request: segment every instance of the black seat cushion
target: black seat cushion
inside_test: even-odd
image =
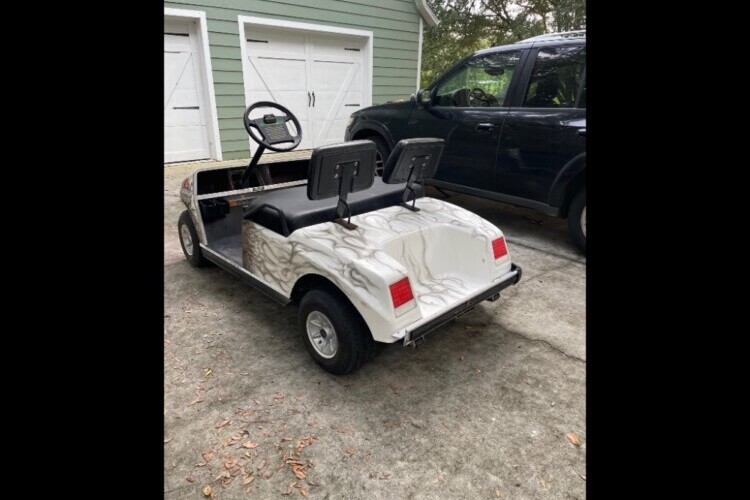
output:
[[[271,205],[279,209],[284,213],[288,229],[290,234],[298,229],[333,220],[336,216],[336,208],[339,198],[332,198],[320,200],[311,200],[307,198],[307,186],[298,186],[264,194],[252,200],[247,209],[248,213],[244,217],[284,236],[280,213],[268,207],[259,207],[264,204]],[[389,185],[382,182],[381,178],[377,176],[372,187],[366,190],[349,194],[347,201],[353,216],[400,204],[406,184],[395,184]],[[419,185],[417,191],[418,198],[423,195],[423,189]]]

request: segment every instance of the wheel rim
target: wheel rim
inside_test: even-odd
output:
[[[581,219],[580,220],[582,231],[584,238],[586,237],[586,206],[584,205],[581,215]]]
[[[326,315],[318,311],[313,311],[308,316],[306,322],[306,329],[309,340],[316,352],[323,358],[330,359],[336,355],[338,348],[338,339],[334,327]]]
[[[184,223],[180,229],[180,233],[183,247],[185,251],[189,256],[193,256],[193,244],[190,232],[188,227]]]
[[[384,166],[384,162],[380,153],[378,151],[376,154],[375,171],[375,175],[378,176],[382,177],[383,173]]]

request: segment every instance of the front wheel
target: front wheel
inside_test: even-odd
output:
[[[209,263],[202,254],[196,229],[188,211],[183,211],[180,216],[178,222],[178,230],[181,247],[186,258],[191,265],[195,267],[204,267]]]
[[[330,373],[339,375],[354,372],[369,358],[375,343],[363,319],[353,306],[339,292],[323,288],[316,288],[307,293],[300,302],[298,322],[303,341],[309,353],[319,366]]]
[[[366,138],[375,143],[377,151],[376,158],[376,166],[375,170],[376,176],[382,176],[384,168],[385,163],[390,155],[390,149],[387,143],[382,137],[378,136],[373,136]]]
[[[579,191],[573,199],[570,205],[568,213],[568,226],[571,237],[576,245],[586,254],[586,188]]]

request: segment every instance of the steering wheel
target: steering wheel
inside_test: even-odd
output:
[[[251,138],[257,143],[273,151],[279,152],[290,151],[297,147],[300,143],[302,138],[302,128],[297,118],[285,107],[277,103],[268,101],[259,101],[248,107],[243,116],[244,125]],[[267,107],[274,108],[282,112],[283,116],[277,116],[273,114],[267,114],[260,118],[256,119],[250,119],[250,113],[254,110],[261,107]],[[288,121],[292,121],[296,128],[297,132],[297,136],[292,136],[287,125]],[[286,143],[293,143],[288,146],[277,146],[277,144]]]
[[[485,103],[485,106],[491,106],[493,99],[496,103],[496,99],[492,96],[486,93],[483,89],[479,88],[475,88],[470,91],[468,95],[469,97],[479,101]]]

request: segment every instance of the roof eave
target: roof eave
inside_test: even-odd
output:
[[[439,21],[436,15],[431,9],[425,0],[415,0],[416,7],[422,18],[427,24],[429,26],[433,27],[438,25]]]

